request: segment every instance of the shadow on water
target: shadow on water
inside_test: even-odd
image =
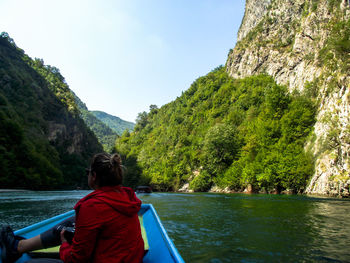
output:
[[[186,194],[178,193],[153,193],[151,194],[138,194],[139,198],[145,203],[152,203],[156,209],[168,233],[186,262],[338,262],[350,262],[350,222],[348,218],[350,211],[350,200],[344,200],[300,196],[270,195],[221,194],[201,193]],[[16,192],[0,193],[0,224],[9,223],[14,229],[18,229],[72,209],[78,200],[90,192],[88,191],[54,191],[50,192]]]

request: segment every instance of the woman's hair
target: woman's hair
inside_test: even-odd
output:
[[[122,184],[123,176],[123,172],[121,160],[120,156],[116,153],[111,155],[106,153],[100,153],[93,156],[90,169],[91,171],[96,173],[96,178],[98,186],[102,187],[103,186],[111,186],[118,185]]]

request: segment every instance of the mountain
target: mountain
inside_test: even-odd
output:
[[[304,151],[304,144],[311,132],[315,119],[315,105],[306,94],[297,93],[289,94],[286,87],[277,84],[270,76],[260,75],[237,80],[233,79],[225,72],[225,68],[221,66],[195,81],[190,88],[174,101],[158,109],[153,108],[147,113],[140,113],[133,133],[124,133],[117,141],[116,148],[126,159],[128,171],[125,179],[138,184],[151,184],[155,190],[166,191],[189,189],[195,191],[244,191],[279,192],[287,190],[293,192],[304,192],[307,180],[313,174],[313,161],[311,155]]]
[[[117,141],[116,146],[131,167],[126,179],[135,184],[150,184],[157,190],[212,191],[236,191],[277,193],[284,192],[318,194],[349,197],[350,176],[349,171],[350,128],[349,120],[350,24],[350,9],[348,0],[303,0],[293,1],[271,0],[247,0],[245,14],[238,35],[238,43],[230,51],[225,65],[196,80],[186,92],[172,102],[160,108],[139,114],[134,132],[124,134]]]
[[[309,90],[311,96],[317,103],[317,114],[313,134],[305,145],[306,150],[311,151],[315,162],[315,171],[308,185],[306,192],[312,194],[319,194],[337,196],[349,196],[350,178],[350,164],[349,160],[350,146],[350,117],[349,113],[350,91],[350,3],[346,0],[303,0],[293,1],[271,0],[247,0],[244,18],[238,34],[238,42],[235,47],[230,53],[226,65],[226,70],[232,78],[244,78],[248,76],[264,73],[273,77],[278,84],[287,85],[289,92]]]
[[[78,109],[80,113],[80,117],[83,119],[86,124],[94,133],[102,145],[105,152],[111,152],[113,151],[115,146],[115,142],[118,136],[118,134],[107,125],[97,118],[92,112],[88,110],[87,106],[82,102],[78,96],[77,96],[72,92]]]
[[[1,169],[0,174],[0,184],[2,188],[50,189],[65,188],[73,188],[86,186],[85,169],[88,165],[90,159],[94,153],[102,151],[102,147],[95,136],[80,117],[78,108],[67,84],[57,68],[45,65],[43,60],[38,59],[34,60],[24,53],[6,33],[1,33],[0,38],[0,160]]]
[[[113,130],[115,132],[119,135],[123,135],[121,134],[126,130],[132,131],[134,128],[135,124],[131,122],[125,121],[121,119],[120,118],[106,113],[101,111],[91,111],[91,112],[96,118],[100,120]]]

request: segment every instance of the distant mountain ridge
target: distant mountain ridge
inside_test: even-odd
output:
[[[131,131],[134,129],[135,125],[135,123],[126,121],[121,119],[121,118],[111,115],[102,111],[90,111],[93,115],[104,123],[119,135],[123,135],[122,134],[127,128],[130,132]]]
[[[84,102],[82,102],[78,96],[72,92],[81,117],[89,128],[94,132],[106,152],[112,152],[114,149],[116,139],[127,129],[131,131],[133,130],[135,124],[130,122],[125,121],[115,116],[106,113],[101,111],[89,111],[88,108]]]
[[[81,117],[89,128],[93,131],[102,145],[105,152],[112,152],[114,148],[115,142],[118,136],[118,134],[114,131],[107,125],[97,118],[89,111],[87,107],[74,92],[72,92]]]

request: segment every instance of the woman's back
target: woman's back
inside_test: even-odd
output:
[[[142,203],[136,196],[132,189],[126,187],[114,186],[105,186],[96,190],[78,202],[75,207],[76,211],[76,234],[74,237],[69,256],[65,252],[65,247],[60,248],[63,258],[72,259],[66,261],[79,262],[91,261],[96,262],[142,262],[144,251],[144,247],[138,217],[138,212]]]

